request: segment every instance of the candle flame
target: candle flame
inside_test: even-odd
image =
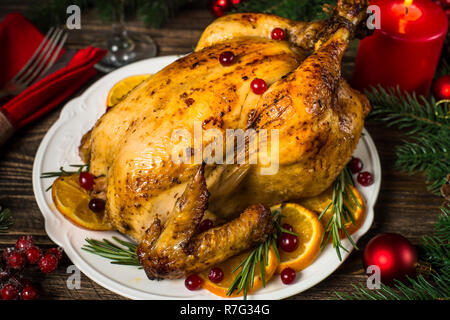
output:
[[[405,7],[409,7],[413,2],[413,0],[404,0],[404,3]]]

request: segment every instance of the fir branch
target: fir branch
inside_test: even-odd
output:
[[[408,278],[409,286],[397,280],[394,280],[395,284],[392,288],[381,283],[380,288],[381,289],[373,290],[366,289],[363,284],[356,285],[352,285],[354,292],[348,294],[339,292],[335,292],[335,299],[344,300],[423,300],[450,299],[450,274],[449,272],[438,275],[432,274],[430,279],[428,280],[420,274],[416,279]]]
[[[118,21],[119,11],[122,5],[120,0],[49,0],[44,2],[38,1],[33,5],[27,13],[28,18],[40,28],[46,30],[52,26],[64,24],[68,16],[66,10],[69,5],[77,5],[81,8],[82,14],[91,9],[95,11],[101,20],[108,23]],[[168,21],[180,9],[189,5],[192,6],[206,6],[206,0],[124,0],[123,10],[123,14],[126,20],[137,18],[142,21],[148,26],[158,28]]]
[[[346,166],[333,184],[332,200],[328,206],[323,210],[319,217],[319,221],[331,206],[332,216],[327,225],[321,243],[321,249],[323,250],[326,246],[331,236],[333,246],[339,259],[342,260],[341,253],[341,249],[347,252],[349,251],[341,244],[341,235],[343,232],[354,248],[358,250],[357,246],[346,229],[345,224],[350,221],[355,225],[355,220],[352,212],[345,203],[351,204],[360,208],[362,204],[358,202],[355,195],[349,186],[355,186],[350,172]]]
[[[447,160],[450,156],[450,101],[444,100],[438,102],[433,98],[426,100],[422,95],[418,98],[415,94],[411,95],[406,92],[402,93],[399,88],[386,90],[379,86],[366,93],[373,107],[370,118],[384,123],[389,127],[395,127],[404,131],[407,137],[396,150],[397,161],[396,165],[400,170],[411,173],[424,172],[427,178],[428,189],[438,195],[440,186],[445,182],[445,178],[450,171],[450,164]]]
[[[9,228],[13,225],[13,219],[11,213],[9,209],[2,209],[2,207],[0,207],[0,233],[3,233]]]
[[[241,1],[237,6],[235,12],[258,12],[274,14],[283,17],[299,21],[311,21],[325,18],[326,16],[322,9],[323,5],[326,4],[336,5],[336,0],[247,0],[245,1]]]
[[[450,206],[448,203],[441,209],[442,212],[435,226],[435,233],[431,236],[424,236],[420,248],[419,255],[422,260],[432,265],[433,271],[428,279],[419,274],[416,278],[408,278],[408,285],[394,279],[394,286],[391,287],[381,284],[381,289],[371,290],[366,289],[363,284],[356,285],[352,285],[355,289],[353,293],[348,294],[335,292],[335,298],[339,299],[354,300],[411,300],[450,299],[450,246],[449,242],[450,238]]]
[[[433,269],[438,272],[445,271],[446,273],[450,273],[450,204],[448,203],[440,209],[442,212],[435,226],[435,233],[431,236],[424,236],[421,244],[419,253],[422,260],[431,263]]]
[[[140,264],[136,253],[137,245],[133,242],[121,240],[116,237],[111,238],[119,244],[116,244],[109,240],[105,239],[101,240],[89,239],[84,239],[88,244],[83,246],[82,250],[86,251],[105,258],[110,259],[112,264],[128,265],[135,266],[142,268]]]

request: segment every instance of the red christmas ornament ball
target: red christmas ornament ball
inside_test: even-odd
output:
[[[369,265],[377,265],[380,269],[380,276],[381,282],[387,285],[393,284],[393,280],[396,279],[402,281],[406,280],[406,276],[414,276],[416,272],[417,258],[416,252],[412,244],[404,237],[398,234],[390,233],[384,233],[386,234],[381,234],[371,239],[364,249],[363,258],[364,267],[366,270]]]
[[[435,98],[439,100],[450,99],[450,75],[445,75],[439,78],[438,78],[433,87],[433,91]]]
[[[233,5],[233,1],[231,0],[213,0],[209,1],[209,7],[212,12],[216,17],[220,17],[224,15],[225,13],[231,9]]]

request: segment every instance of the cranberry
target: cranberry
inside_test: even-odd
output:
[[[254,79],[253,79],[250,86],[251,86],[251,90],[256,94],[263,94],[267,89],[267,85],[265,81],[262,79],[256,78]]]
[[[34,246],[29,248],[28,248],[25,253],[26,256],[28,261],[30,264],[34,264],[38,263],[41,258],[42,254],[42,252],[38,247]]]
[[[3,300],[15,300],[18,296],[18,287],[12,284],[7,284],[2,288],[1,292],[1,296]]]
[[[16,248],[21,251],[25,251],[27,249],[33,246],[34,246],[34,242],[32,236],[30,235],[26,236],[22,236],[17,240],[16,244]]]
[[[50,273],[54,271],[58,266],[58,259],[52,254],[45,254],[43,258],[40,260],[39,265],[40,270],[44,273]]]
[[[274,40],[284,40],[285,36],[285,31],[281,28],[274,28],[271,33],[271,38]]]
[[[90,210],[97,213],[103,212],[105,208],[105,201],[101,199],[98,198],[94,198],[90,200],[89,205]]]
[[[296,277],[296,273],[293,269],[288,267],[288,268],[283,269],[281,273],[281,279],[284,284],[288,285],[293,283]]]
[[[219,62],[220,60],[221,65],[225,66],[229,66],[233,64],[235,60],[235,56],[233,52],[229,51],[224,51],[226,52],[221,53],[219,57]]]
[[[348,167],[351,172],[351,173],[355,174],[359,172],[363,169],[363,163],[359,158],[353,157],[348,164]]]
[[[293,227],[289,224],[288,223],[284,223],[282,226],[282,228],[291,232],[295,232],[294,231]]]
[[[372,174],[366,171],[358,174],[357,179],[358,183],[362,185],[363,186],[369,186],[373,184],[374,180]]]
[[[187,277],[185,281],[185,285],[187,289],[192,291],[200,289],[202,284],[202,279],[198,276],[194,274]]]
[[[91,190],[93,189],[95,176],[87,172],[81,172],[79,176],[79,183],[81,187],[87,190]]]
[[[199,226],[200,232],[204,232],[212,228],[213,226],[213,221],[209,219],[206,219],[202,221]]]
[[[282,233],[280,237],[279,245],[282,250],[286,252],[291,252],[298,248],[298,238],[294,235],[286,233]]]
[[[37,289],[32,286],[28,285],[24,287],[22,291],[22,299],[25,300],[36,300],[38,297],[38,293]]]
[[[222,269],[217,267],[211,269],[208,275],[209,280],[210,280],[215,283],[218,283],[222,281],[224,277],[224,273]]]
[[[17,251],[13,252],[8,255],[8,264],[11,268],[16,269],[20,269],[25,266],[26,261],[24,256],[21,252]]]
[[[46,254],[53,254],[56,258],[57,256],[57,258],[59,262],[62,258],[62,249],[58,247],[54,247],[56,248],[51,248],[46,251]]]

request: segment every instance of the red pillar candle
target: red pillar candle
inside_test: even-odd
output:
[[[372,0],[369,5],[377,5],[380,9],[380,29],[376,29],[373,35],[360,41],[352,83],[354,87],[361,90],[379,84],[386,88],[398,86],[404,90],[426,95],[429,91],[447,31],[448,25],[448,19],[441,7],[430,0]]]

